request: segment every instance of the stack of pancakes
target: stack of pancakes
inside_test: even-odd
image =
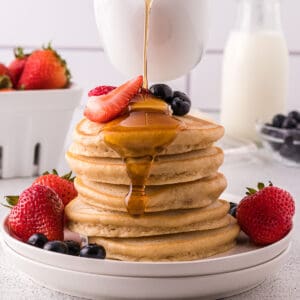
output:
[[[105,144],[102,130],[103,125],[84,119],[78,124],[75,130],[72,144],[66,156],[71,169],[77,174],[75,185],[78,191],[78,197],[71,202],[65,209],[68,220],[68,226],[70,230],[88,236],[89,242],[103,245],[107,253],[107,257],[113,259],[139,261],[162,261],[191,260],[211,256],[228,250],[234,246],[239,229],[235,219],[228,214],[229,208],[229,203],[218,198],[226,187],[226,180],[218,170],[223,162],[223,151],[213,145],[224,135],[224,128],[214,123],[190,116],[178,117],[181,122],[185,122],[185,129],[178,132],[177,138],[154,160],[147,183],[146,191],[148,198],[144,215],[138,217],[132,216],[127,212],[124,200],[129,190],[130,181],[126,172],[126,167],[119,155]]]

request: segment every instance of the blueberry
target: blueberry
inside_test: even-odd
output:
[[[286,117],[282,114],[278,114],[274,116],[272,122],[272,126],[279,128],[282,128],[283,122],[285,121]]]
[[[168,100],[172,98],[173,96],[173,92],[171,88],[168,85],[164,84],[154,84],[156,85],[152,85],[149,90],[155,96],[164,100]]]
[[[230,202],[230,207],[229,214],[233,216],[234,217],[236,217],[236,213],[237,205],[236,203]]]
[[[92,258],[104,259],[106,256],[106,252],[103,246],[102,246],[95,244],[89,244],[85,246],[80,250],[80,255],[81,257]]]
[[[300,130],[300,123],[298,123],[296,128]]]
[[[80,250],[80,244],[78,242],[70,240],[66,241],[65,242],[66,246],[67,244],[68,250],[68,254],[71,255],[75,256],[79,256]]]
[[[67,254],[68,252],[68,247],[65,242],[59,241],[50,241],[46,243],[43,248],[44,249],[48,251],[56,252],[58,253]]]
[[[178,97],[174,97],[171,102],[171,106],[174,115],[181,116],[185,115],[189,112],[191,107],[191,103],[186,101],[184,101],[180,98]]]
[[[292,111],[288,114],[288,118],[292,118],[296,120],[299,124],[300,122],[300,112],[298,111]]]
[[[27,243],[31,245],[39,248],[43,248],[44,246],[48,241],[47,237],[43,234],[39,233],[35,233],[37,234],[33,234],[28,240]]]
[[[173,98],[178,97],[183,100],[183,101],[188,102],[191,104],[191,101],[189,97],[184,93],[179,91],[175,91],[173,95]]]
[[[234,217],[236,217],[237,206],[235,206],[231,208],[229,212],[230,215]]]
[[[282,124],[282,128],[287,129],[292,129],[297,127],[297,121],[293,118],[288,117],[288,118],[285,119]]]

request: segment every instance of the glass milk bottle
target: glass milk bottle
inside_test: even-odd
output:
[[[257,137],[255,128],[255,124],[258,120],[269,121],[275,114],[285,112],[285,108],[287,95],[289,66],[288,57],[288,51],[281,24],[280,0],[239,0],[238,5],[238,16],[237,27],[230,34],[225,50],[223,61],[222,88],[221,121],[225,128],[228,135],[235,137],[245,138],[256,141]]]

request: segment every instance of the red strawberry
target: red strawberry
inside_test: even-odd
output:
[[[56,51],[52,49],[50,45],[48,47],[41,50],[37,50],[33,52],[27,59],[24,69],[17,86],[19,89],[23,89],[27,90],[32,89],[54,89],[65,88],[69,83],[70,77],[70,73],[68,69],[65,61],[60,57]]]
[[[30,54],[24,54],[23,48],[19,47],[15,49],[14,50],[15,58],[10,64],[8,67],[14,87],[16,87],[24,69],[25,65],[26,62],[29,55]]]
[[[11,204],[16,204],[12,209],[8,217],[8,223],[9,227],[19,238],[25,242],[27,241],[29,237],[35,233],[42,233],[50,240],[63,240],[63,220],[64,214],[63,203],[56,193],[48,187],[40,185],[34,185],[22,192],[17,203],[11,203],[17,198],[8,197],[8,202]]]
[[[138,77],[129,81],[105,95],[95,96],[91,96],[88,101],[84,114],[90,121],[101,123],[105,123],[115,118],[121,114],[125,110],[128,105],[130,101],[139,91],[142,86],[143,82],[143,76],[138,76]]]
[[[238,222],[242,229],[256,244],[265,245],[273,243],[281,239],[289,232],[292,227],[292,218],[295,212],[295,204],[291,194],[284,190],[274,186],[270,182],[270,186],[266,187],[260,182],[258,186],[259,191],[249,188],[247,194],[238,205],[236,215]]]
[[[11,77],[9,70],[4,64],[0,63],[0,89],[7,88],[12,88],[12,84]]]
[[[89,97],[94,96],[98,96],[105,95],[112,91],[112,90],[116,89],[116,87],[110,86],[99,86],[89,91],[88,95]]]
[[[33,184],[38,184],[43,185],[49,187],[55,191],[62,201],[64,205],[66,205],[78,195],[77,191],[74,186],[74,178],[71,178],[72,174],[72,172],[69,173],[61,177],[57,174],[56,170],[53,170],[53,174],[49,174],[48,172],[45,173],[41,176],[36,179]]]

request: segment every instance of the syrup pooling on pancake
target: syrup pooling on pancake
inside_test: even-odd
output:
[[[128,194],[125,199],[125,204],[130,215],[140,215],[144,213],[147,202],[147,196],[145,192],[145,188],[153,160],[161,152],[176,138],[178,131],[184,129],[184,124],[172,117],[167,104],[164,102],[148,94],[140,94],[133,99],[129,107],[129,112],[125,115],[106,124],[103,129],[105,143],[119,154],[123,159],[126,165],[126,169],[131,182]]]

